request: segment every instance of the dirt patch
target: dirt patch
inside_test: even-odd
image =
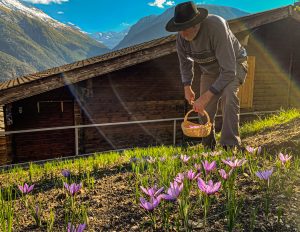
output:
[[[247,138],[243,138],[243,143],[247,145],[254,146],[261,146],[267,150],[268,152],[277,154],[281,151],[284,151],[286,153],[293,153],[293,155],[300,155],[300,117],[288,123],[282,124],[276,126],[246,137]]]

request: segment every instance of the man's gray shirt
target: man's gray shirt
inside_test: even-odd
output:
[[[228,24],[225,19],[215,15],[209,15],[201,24],[199,32],[193,41],[187,41],[182,38],[178,32],[177,38],[177,49],[180,65],[180,69],[183,85],[191,85],[194,77],[194,62],[198,63],[203,75],[219,76],[213,84],[210,89],[215,94],[217,94],[225,88],[236,76],[236,65],[239,60],[244,61],[246,58],[246,50],[244,49],[231,31]]]

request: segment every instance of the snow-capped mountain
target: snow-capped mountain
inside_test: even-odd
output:
[[[152,15],[142,18],[135,24],[131,27],[128,33],[124,38],[114,49],[115,50],[152,40],[153,39],[159,38],[172,34],[165,30],[165,26],[168,21],[173,17],[174,13],[174,7],[168,9],[160,15]],[[247,15],[248,13],[235,8],[223,6],[213,5],[198,5],[207,9],[210,14],[215,14],[223,17],[226,19],[231,19]]]
[[[108,48],[112,48],[116,46],[127,34],[130,28],[128,28],[119,32],[110,31],[108,32],[98,32],[88,35],[92,38],[107,46]]]
[[[9,10],[14,10],[12,11],[18,12],[24,14],[29,17],[38,19],[45,22],[50,24],[54,27],[67,27],[66,25],[52,18],[48,15],[42,11],[34,7],[32,7],[17,0],[0,0],[0,8],[1,6]]]
[[[50,68],[59,66],[102,54],[111,51],[106,46],[91,38],[74,26],[70,26],[59,22],[49,16],[42,11],[16,0],[0,0],[0,81],[10,79]]]

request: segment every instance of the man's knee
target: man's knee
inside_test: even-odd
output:
[[[237,95],[237,92],[233,91],[229,89],[223,92],[222,99],[222,105],[223,103],[225,107],[230,107],[239,108],[239,99]]]

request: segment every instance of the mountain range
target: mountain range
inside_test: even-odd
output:
[[[106,46],[88,36],[80,31],[62,23],[57,21],[38,9],[22,3],[17,0],[0,0],[0,81],[4,81],[10,79],[23,75],[28,74],[84,59],[102,54],[110,51]]]
[[[122,41],[124,37],[128,34],[128,32],[130,29],[130,27],[127,28],[119,32],[112,31],[104,32],[98,32],[90,34],[89,36],[94,39],[100,42],[101,43],[106,44],[104,45],[111,49],[112,49],[118,45],[120,41]]]
[[[150,40],[163,37],[172,34],[164,30],[165,26],[168,21],[173,17],[174,13],[174,7],[168,9],[163,13],[159,15],[152,15],[145,17],[141,19],[135,24],[131,27],[128,33],[119,43],[114,49],[115,50],[130,46],[136,44],[142,43]],[[223,6],[211,5],[199,5],[199,7],[203,7],[208,9],[209,14],[215,14],[224,17],[226,20],[236,18],[244,16],[249,14],[248,13],[235,8]]]
[[[69,63],[106,53],[110,51],[119,49],[154,39],[169,35],[164,28],[167,21],[174,16],[174,7],[168,9],[163,13],[159,15],[152,15],[144,17],[131,27],[119,32],[101,32],[90,34],[82,32],[79,28],[61,23],[30,4],[26,4],[17,0],[0,0],[0,82],[20,76],[28,74]],[[219,15],[227,19],[230,19],[247,15],[247,13],[234,8],[222,6],[208,5],[200,5],[208,9],[209,13]]]

